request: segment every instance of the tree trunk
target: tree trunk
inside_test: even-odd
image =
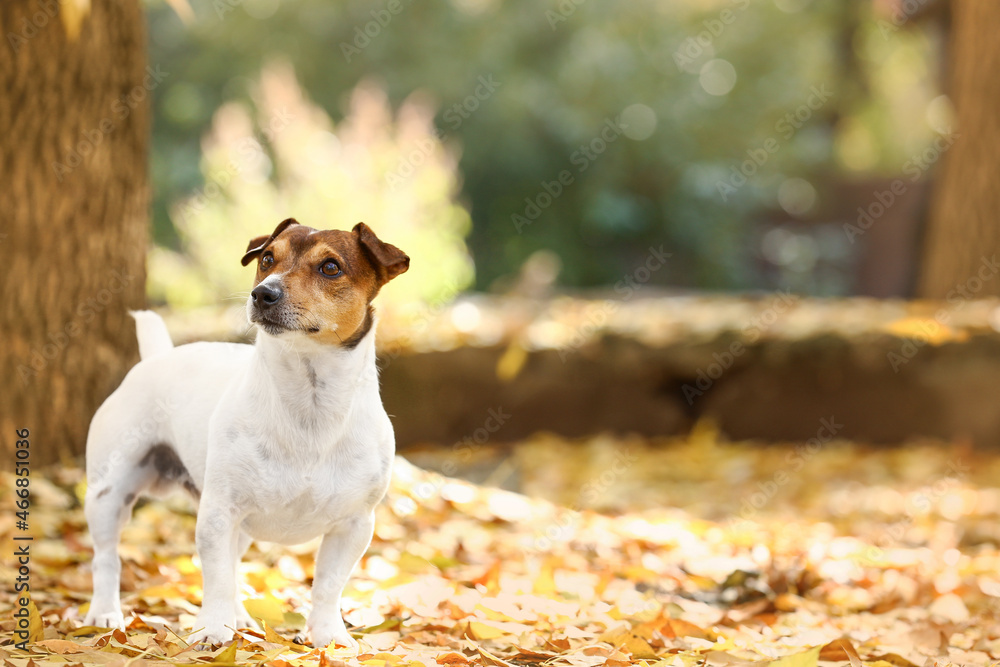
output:
[[[951,295],[972,298],[1000,295],[1000,276],[990,262],[995,254],[1000,255],[1000,189],[996,186],[1000,171],[1000,115],[996,106],[1000,98],[1000,41],[996,38],[1000,25],[1000,2],[977,0],[954,0],[949,65],[950,96],[957,110],[957,137],[944,154],[942,167],[932,201],[918,288],[920,297],[943,298]]]
[[[78,0],[1,0],[0,7],[0,131],[0,249],[3,259],[4,288],[0,305],[0,367],[3,373],[4,410],[1,415],[5,468],[12,468],[16,429],[30,429],[30,463],[69,462],[83,453],[90,418],[138,357],[134,329],[126,310],[143,305],[149,194],[148,184],[149,92],[162,76],[146,69],[145,28],[139,0],[90,0],[89,13]]]

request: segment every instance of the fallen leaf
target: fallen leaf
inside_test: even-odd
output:
[[[849,660],[851,667],[863,667],[863,664],[854,646],[848,638],[843,637],[829,643],[821,648],[819,654],[819,660],[830,661],[838,661]]]
[[[783,657],[768,663],[768,667],[817,667],[821,647],[815,647],[807,651]]]
[[[468,664],[469,660],[465,655],[455,652],[449,652],[438,655],[434,660],[439,664]]]
[[[270,626],[279,626],[284,624],[285,618],[285,605],[279,600],[270,595],[258,598],[246,599],[244,602],[244,606],[248,614],[257,621],[265,623]]]

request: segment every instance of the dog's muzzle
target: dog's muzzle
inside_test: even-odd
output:
[[[280,303],[284,296],[284,292],[280,285],[261,283],[251,291],[251,300],[256,309],[263,313],[267,311]]]
[[[272,335],[277,335],[298,328],[295,318],[288,311],[286,295],[281,285],[272,282],[258,284],[251,292],[248,307],[248,316],[250,321],[258,325],[268,333]]]

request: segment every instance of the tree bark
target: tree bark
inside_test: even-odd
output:
[[[126,310],[143,305],[149,197],[147,157],[149,137],[149,94],[163,76],[146,70],[145,25],[138,0],[90,0],[90,11],[81,13],[76,0],[3,0],[0,4],[0,138],[0,251],[3,258],[4,288],[0,305],[0,362],[5,390],[1,415],[5,468],[12,468],[16,429],[29,429],[31,464],[74,461],[83,453],[90,418],[138,357],[134,329]]]
[[[951,295],[974,298],[1000,295],[1000,277],[990,263],[1000,249],[1000,189],[996,186],[1000,171],[1000,84],[1000,41],[996,36],[1000,26],[1000,3],[977,0],[953,0],[949,72],[950,96],[956,108],[957,118],[956,137],[953,144],[945,150],[938,181],[932,199],[917,294],[930,298],[945,298]],[[992,279],[976,276],[981,270]]]

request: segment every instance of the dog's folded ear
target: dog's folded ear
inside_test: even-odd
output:
[[[299,224],[294,218],[288,218],[280,223],[270,235],[256,237],[250,241],[246,253],[242,258],[241,262],[243,266],[246,266],[252,261],[258,257],[274,239],[290,226]]]
[[[376,272],[380,286],[385,283],[408,270],[410,258],[396,246],[381,241],[369,227],[363,223],[359,222],[352,231],[358,238],[361,246],[369,257]]]

